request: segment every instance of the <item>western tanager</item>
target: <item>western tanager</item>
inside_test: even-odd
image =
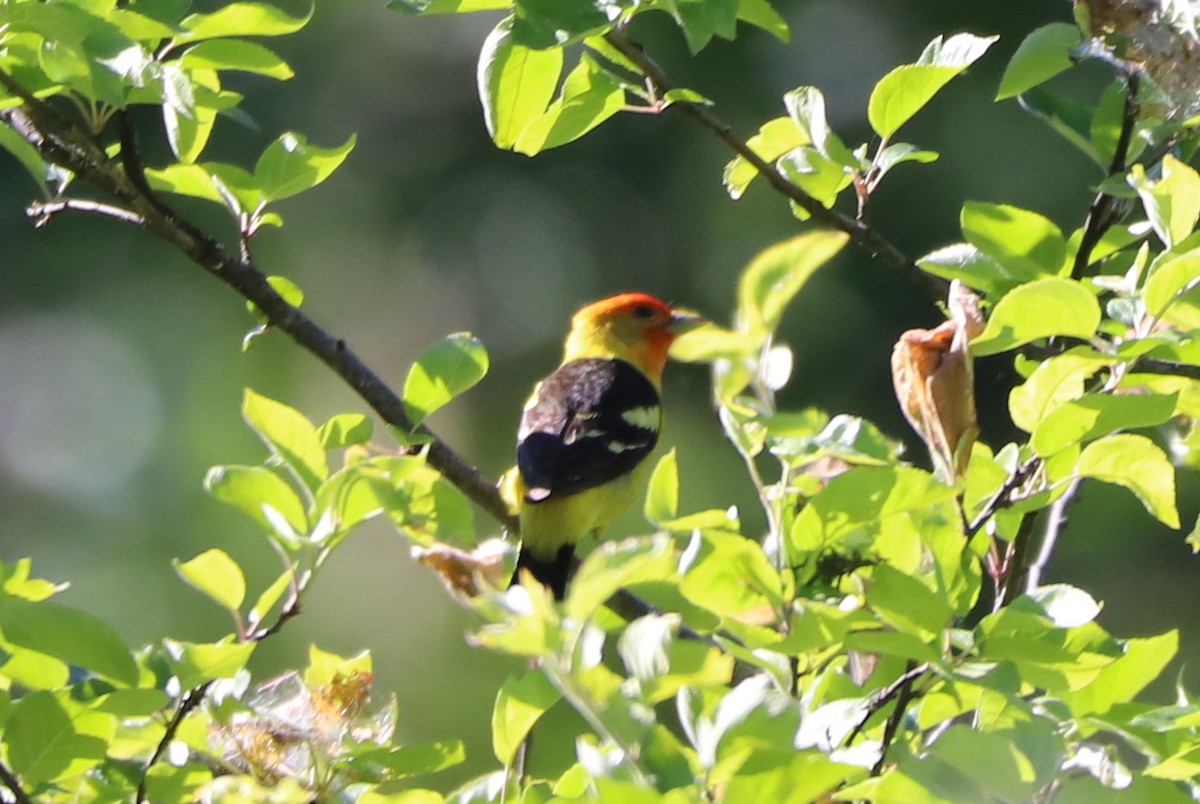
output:
[[[520,519],[522,545],[517,569],[526,568],[559,599],[563,597],[576,543],[588,534],[597,536],[633,502],[644,483],[648,456],[656,446],[662,422],[660,399],[661,378],[670,347],[676,336],[704,322],[700,316],[673,308],[647,293],[626,293],[592,303],[574,314],[560,366],[536,385],[524,409],[517,436],[517,466],[505,476],[503,492]]]

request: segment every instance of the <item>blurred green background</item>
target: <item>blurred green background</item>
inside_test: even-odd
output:
[[[738,271],[758,250],[799,230],[783,201],[757,184],[735,204],[720,186],[724,147],[681,115],[622,115],[578,142],[530,160],[491,147],[475,92],[475,59],[495,15],[417,19],[363,1],[321,3],[305,32],[270,44],[290,61],[298,76],[283,85],[251,77],[236,83],[261,131],[221,123],[206,158],[249,163],[281,130],[294,129],[327,147],[358,133],[358,148],[328,183],[280,208],[287,225],[259,236],[254,257],[265,270],[293,278],[307,293],[305,308],[398,388],[413,357],[444,334],[469,329],[489,345],[491,376],[431,422],[440,434],[494,477],[510,462],[514,427],[527,388],[555,364],[569,314],[588,299],[639,288],[726,320]],[[162,637],[208,640],[227,631],[224,615],[178,581],[169,563],[219,545],[247,566],[254,594],[278,568],[249,521],[205,495],[200,481],[214,463],[260,463],[265,451],[238,416],[244,386],[297,407],[314,420],[364,407],[322,365],[273,333],[242,354],[241,337],[253,323],[234,294],[145,233],[107,221],[65,217],[35,231],[22,212],[37,190],[11,159],[0,174],[0,557],[33,556],[36,574],[72,583],[63,600],[112,622],[132,646]],[[871,222],[912,255],[958,240],[958,208],[966,198],[1029,206],[1070,230],[1082,224],[1096,172],[1077,152],[1011,102],[992,104],[1001,69],[1025,33],[1044,22],[1070,19],[1069,3],[1032,0],[997,3],[800,0],[778,4],[793,28],[789,45],[744,27],[736,43],[716,42],[693,60],[669,20],[644,20],[633,32],[679,84],[696,88],[745,136],[782,111],[781,94],[800,84],[816,84],[828,97],[831,122],[849,144],[868,138],[864,109],[870,88],[891,66],[914,59],[933,35],[963,31],[1002,36],[990,53],[904,130],[904,139],[941,152],[940,161],[891,173],[871,206]],[[304,663],[309,642],[343,653],[373,651],[379,691],[400,697],[400,733],[410,740],[466,738],[471,764],[446,774],[439,786],[490,766],[490,702],[501,679],[521,666],[469,648],[462,637],[471,624],[390,528],[378,523],[357,534],[333,557],[300,616],[256,654],[258,680]],[[784,334],[798,361],[782,404],[864,415],[909,444],[914,462],[927,463],[895,408],[888,369],[891,346],[902,329],[936,323],[940,313],[920,291],[851,247],[808,286],[785,319]],[[1104,624],[1123,637],[1181,627],[1191,667],[1200,645],[1195,566],[1181,536],[1157,525],[1125,490],[1086,485],[1048,579],[1075,582],[1105,601]],[[752,524],[757,513],[749,484],[708,407],[705,370],[679,365],[668,373],[669,443],[679,447],[685,508],[737,504]],[[985,440],[998,447],[1012,435],[1006,412],[1007,360],[978,366]],[[1083,68],[1059,84],[1091,100],[1108,79],[1099,68]],[[160,126],[147,113],[141,118],[150,164],[163,148]],[[1196,519],[1195,481],[1181,475],[1180,508],[1185,523]],[[215,210],[180,205],[226,238],[233,229]],[[635,512],[618,529],[630,533],[645,526]]]

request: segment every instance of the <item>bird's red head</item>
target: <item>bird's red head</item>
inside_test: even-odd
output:
[[[674,308],[657,298],[646,293],[634,292],[609,297],[589,304],[575,314],[567,344],[567,359],[608,354],[632,362],[657,382],[667,361],[669,348],[677,336],[704,322],[703,318],[691,312]]]

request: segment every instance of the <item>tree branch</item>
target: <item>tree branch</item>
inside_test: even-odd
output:
[[[145,188],[96,144],[47,103],[35,97],[1,70],[0,84],[23,100],[25,105],[0,112],[0,119],[31,143],[47,161],[68,169],[127,208],[126,220],[136,218],[144,228],[170,244],[257,307],[269,322],[327,365],[352,388],[385,422],[405,431],[414,431],[399,397],[344,344],[280,296],[253,262],[237,258]],[[414,429],[417,435],[428,442],[427,463],[514,534],[519,526],[492,483],[424,425]]]
[[[24,790],[18,778],[8,766],[4,763],[0,761],[0,782],[11,794],[15,804],[34,804],[34,800]]]
[[[1094,197],[1085,220],[1084,229],[1075,258],[1071,276],[1077,280],[1083,277],[1090,262],[1091,253],[1104,235],[1119,218],[1120,203],[1114,197],[1101,191]],[[1126,80],[1126,95],[1122,125],[1107,176],[1111,177],[1124,172],[1134,129],[1136,125],[1138,107],[1137,96],[1140,81],[1138,72],[1134,70],[1124,73]]]
[[[930,667],[928,663],[917,664],[914,660],[909,660],[905,671],[886,687],[880,690],[868,708],[867,712],[847,737],[844,745],[849,747],[863,731],[868,721],[901,693],[904,688],[909,686],[913,683],[922,675],[929,671]],[[880,757],[882,762],[882,753],[886,751],[886,743]]]
[[[732,128],[706,106],[688,101],[675,101],[670,107],[679,109],[707,129],[737,154],[750,163],[775,190],[794,202],[815,220],[827,227],[844,232],[859,246],[919,284],[939,302],[945,301],[949,286],[947,281],[924,272],[907,255],[865,222],[826,207],[815,198],[791,182],[775,167],[759,156],[747,143],[732,132]],[[605,35],[605,40],[639,68],[659,98],[674,87],[663,70],[619,28]]]
[[[189,713],[201,703],[214,681],[209,680],[189,691],[185,695],[168,724],[164,733],[153,753],[144,766],[138,786],[135,801],[139,804],[148,801],[146,797],[147,793],[148,773],[159,761],[177,732],[180,726]]]
[[[34,220],[34,225],[39,228],[48,224],[59,214],[65,211],[75,211],[112,218],[122,222],[140,226],[144,225],[144,220],[141,216],[119,207],[85,199],[61,199],[56,201],[32,203],[26,209],[26,215]]]

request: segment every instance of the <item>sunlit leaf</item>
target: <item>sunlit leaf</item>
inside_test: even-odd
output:
[[[1031,279],[1048,274],[1056,274],[1063,267],[1066,255],[1066,242],[1059,227],[1035,212],[1007,205],[968,201],[963,206],[960,220],[964,237],[981,251],[1001,263],[1017,279]]]
[[[278,7],[264,3],[246,2],[234,2],[208,14],[193,14],[185,18],[182,23],[187,32],[178,38],[178,42],[185,42],[222,37],[255,36],[279,36],[293,33],[303,28],[311,18],[315,8],[315,4],[302,16],[291,16]]]
[[[1165,524],[1173,528],[1180,528],[1180,522],[1175,500],[1175,472],[1164,452],[1147,437],[1134,434],[1116,434],[1094,442],[1085,447],[1077,465],[1077,473],[1082,477],[1090,477],[1126,487],[1138,497],[1149,512]]]
[[[403,397],[406,415],[414,429],[430,414],[473,386],[486,375],[489,365],[487,353],[481,342],[470,333],[455,333],[443,339],[426,350],[411,367],[405,380]]]
[[[1068,336],[1086,339],[1092,337],[1100,323],[1102,312],[1095,296],[1082,284],[1073,280],[1059,277],[1049,277],[1021,285],[1008,293],[996,304],[989,317],[985,331],[972,342],[972,350],[978,356],[994,354],[1008,350],[1040,338],[1055,336]]]
[[[878,82],[872,92],[868,104],[868,118],[872,127],[881,137],[888,138],[933,98],[939,90],[981,56],[998,37],[983,38],[963,33],[944,41],[940,35],[931,42],[918,62],[897,67]]]
[[[216,498],[234,506],[253,518],[267,532],[274,531],[274,523],[264,512],[269,508],[285,518],[295,533],[306,533],[309,526],[305,507],[294,489],[274,471],[262,466],[219,466],[211,468],[205,478],[205,488]]]
[[[316,489],[329,473],[328,463],[315,428],[303,415],[293,408],[260,395],[249,389],[245,389],[242,410],[243,418],[260,437],[310,489]]]
[[[212,548],[183,563],[175,558],[173,565],[176,571],[184,581],[230,611],[239,609],[245,598],[245,580],[240,566],[225,552],[217,548]]]
[[[1034,431],[1031,443],[1037,453],[1046,456],[1072,445],[1120,430],[1154,426],[1168,421],[1175,413],[1177,394],[1149,394],[1091,394],[1062,404],[1045,417]]]
[[[1151,223],[1160,240],[1170,249],[1192,233],[1200,216],[1200,174],[1189,165],[1168,154],[1162,160],[1161,179],[1154,181],[1148,178],[1142,165],[1135,163],[1128,176],[1128,183],[1136,189]]]
[[[1079,43],[1081,39],[1079,28],[1071,23],[1052,23],[1033,30],[1021,43],[1009,63],[1001,80],[996,100],[1001,100],[1016,96],[1070,68],[1074,64],[1069,54]]]
[[[5,726],[4,741],[7,748],[7,760],[13,772],[19,775],[24,783],[32,787],[55,779],[77,760],[86,760],[85,765],[94,765],[105,757],[107,742],[99,737],[78,732],[61,703],[49,692],[34,692],[17,702]]]
[[[544,114],[554,96],[563,66],[563,51],[556,47],[538,51],[515,42],[512,32],[512,17],[498,24],[485,41],[479,59],[477,77],[479,94],[488,131],[498,148],[509,149],[514,147],[526,126]]]
[[[651,476],[648,487],[644,510],[645,517],[652,523],[661,523],[675,518],[678,513],[678,503],[679,481],[676,453],[674,448],[660,458]]]
[[[264,150],[254,167],[254,178],[267,201],[277,201],[296,195],[323,182],[341,165],[356,143],[356,136],[352,135],[340,146],[325,148],[309,145],[304,136],[291,132],[282,135]]]
[[[269,49],[255,43],[238,39],[211,39],[200,43],[187,50],[179,61],[182,66],[189,69],[200,68],[216,70],[235,70],[262,75],[280,80],[287,80],[294,75],[289,65]]]
[[[512,763],[518,749],[532,728],[545,712],[561,698],[561,694],[541,671],[535,670],[519,677],[509,677],[499,690],[492,713],[492,742],[494,755],[506,767]]]
[[[845,234],[826,231],[812,231],[770,247],[759,254],[742,273],[738,291],[738,315],[741,326],[751,333],[773,332],[777,326],[785,308],[816,270],[835,256],[849,239]]]
[[[193,643],[164,640],[164,645],[169,655],[169,663],[173,674],[177,676],[181,687],[187,691],[207,681],[223,678],[231,678],[244,667],[254,651],[257,642],[245,642]]]
[[[335,449],[369,442],[373,432],[373,423],[369,418],[361,414],[339,414],[326,421],[318,430],[318,436],[324,449]]]
[[[28,648],[76,665],[125,685],[134,685],[137,679],[137,669],[129,650],[114,629],[94,615],[50,601],[35,602],[4,596],[0,598],[0,632],[6,642]]]

